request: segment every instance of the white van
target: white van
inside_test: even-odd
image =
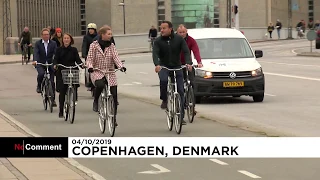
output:
[[[253,97],[254,102],[262,102],[264,98],[265,84],[265,78],[261,66],[256,59],[257,58],[263,57],[263,52],[260,50],[253,51],[248,41],[242,33],[236,29],[226,28],[204,28],[200,29],[188,29],[188,34],[197,41],[200,50],[200,54],[204,68],[196,68],[195,73],[194,91],[196,103],[200,103],[202,97],[219,96],[228,96],[239,97],[244,95]],[[192,59],[194,64],[198,64],[192,53]]]

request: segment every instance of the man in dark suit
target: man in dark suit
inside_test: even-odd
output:
[[[34,54],[33,65],[36,65],[36,68],[38,73],[37,80],[37,90],[36,88],[37,93],[41,93],[41,84],[43,80],[45,72],[45,68],[41,65],[37,65],[36,64],[37,62],[45,64],[45,63],[49,63],[49,64],[53,62],[53,59],[57,46],[55,41],[50,40],[50,30],[46,28],[44,29],[43,29],[41,33],[42,39],[38,40],[35,44],[34,50]],[[50,67],[49,70],[50,74],[50,78],[54,94],[54,100],[55,98],[55,90],[54,75],[54,71],[53,67]],[[56,107],[56,102],[54,101],[52,106]]]

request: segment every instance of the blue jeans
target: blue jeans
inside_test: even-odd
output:
[[[160,99],[166,102],[167,102],[168,97],[167,96],[167,89],[168,79],[169,75],[172,76],[172,81],[173,79],[173,72],[170,72],[169,70],[162,68],[164,69],[161,69],[159,73],[158,73],[160,81]],[[177,89],[181,99],[181,108],[182,118],[184,118],[184,95],[183,76],[183,70],[179,70],[181,71],[176,71]],[[179,67],[167,67],[171,69],[177,69],[181,67]]]
[[[38,73],[37,80],[37,84],[38,88],[41,88],[41,84],[43,80],[45,73],[46,69],[45,71],[45,68],[40,65],[39,64],[36,68]],[[52,87],[52,88],[54,95],[54,99],[55,97],[55,90],[54,75],[54,71],[52,67],[50,67],[49,70],[50,75],[50,79]]]

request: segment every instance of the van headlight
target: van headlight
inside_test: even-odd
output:
[[[263,74],[262,68],[261,67],[257,69],[252,71],[252,76],[259,76]]]
[[[196,76],[205,78],[206,79],[212,78],[213,77],[213,73],[212,72],[204,71],[205,70],[196,69],[195,74]]]

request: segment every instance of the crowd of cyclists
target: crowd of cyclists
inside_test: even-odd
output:
[[[41,34],[41,39],[36,42],[34,46],[33,61],[32,63],[38,71],[36,92],[41,94],[41,83],[44,76],[44,67],[36,63],[51,63],[54,65],[50,69],[50,75],[56,79],[56,84],[53,78],[51,78],[52,89],[59,93],[59,117],[63,119],[63,108],[67,86],[62,81],[61,70],[64,68],[56,65],[61,64],[65,66],[73,66],[78,63],[78,68],[87,68],[90,78],[85,84],[89,91],[94,91],[93,111],[98,113],[98,99],[105,85],[109,85],[111,93],[115,101],[116,109],[119,104],[117,94],[117,78],[115,73],[111,73],[107,81],[104,74],[100,71],[95,71],[96,68],[107,71],[118,68],[125,73],[126,69],[121,62],[115,45],[115,41],[112,35],[112,30],[110,26],[104,25],[98,31],[96,23],[89,23],[87,26],[88,33],[83,37],[82,50],[82,56],[85,60],[85,64],[83,64],[79,55],[77,48],[72,47],[74,40],[71,34],[67,33],[63,33],[61,28],[50,29],[51,27],[42,29]],[[183,83],[188,77],[193,85],[195,70],[192,65],[191,52],[192,51],[197,61],[198,67],[202,67],[200,52],[197,43],[187,32],[187,28],[181,24],[174,33],[172,22],[168,21],[162,21],[160,28],[161,35],[157,37],[157,31],[154,26],[150,29],[149,36],[152,41],[153,48],[152,55],[156,73],[158,73],[160,84],[160,89],[161,109],[167,109],[167,87],[169,72],[163,67],[175,69],[184,65],[188,68],[177,72],[177,88],[180,95],[182,104],[184,104],[184,90]],[[22,48],[23,44],[27,44],[30,48],[32,45],[32,38],[28,28],[26,26],[20,37],[18,45]],[[185,125],[184,116],[183,113],[182,124]],[[30,60],[30,49],[28,52],[28,60]],[[53,106],[56,107],[58,105],[53,100]],[[190,72],[186,78],[186,69]]]

